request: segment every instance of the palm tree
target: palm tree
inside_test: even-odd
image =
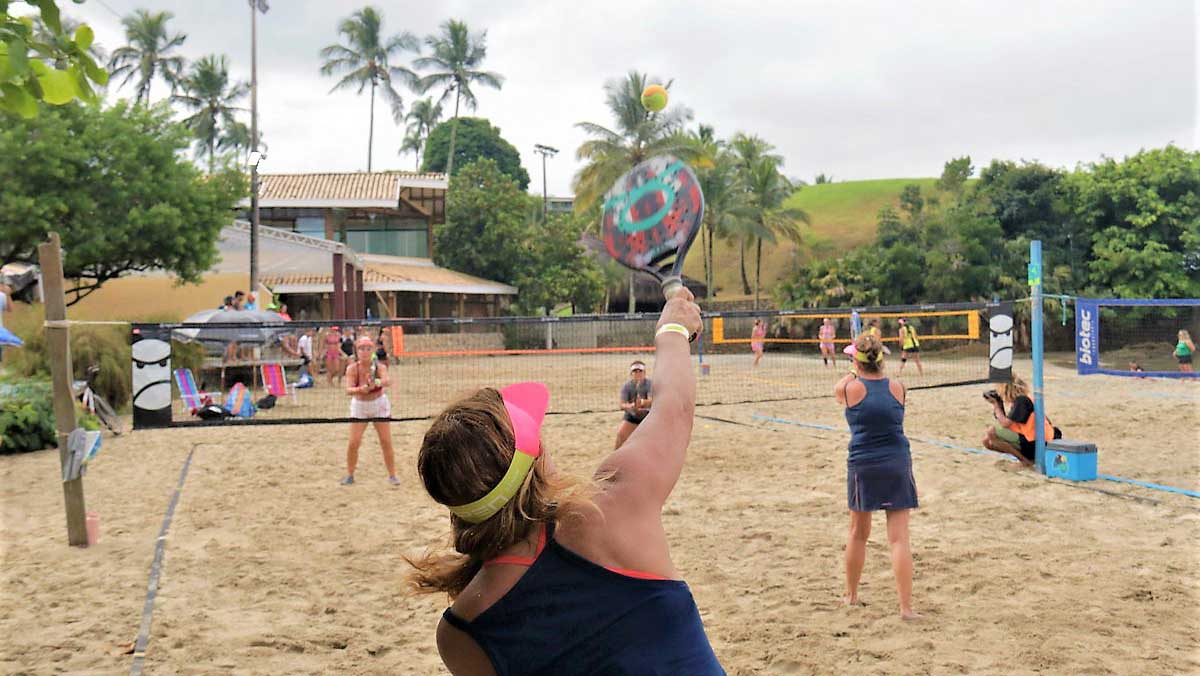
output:
[[[149,103],[151,87],[155,75],[161,76],[174,92],[185,64],[182,56],[168,56],[169,52],[182,46],[188,36],[183,33],[169,34],[167,23],[174,15],[170,12],[150,12],[140,9],[122,19],[128,44],[115,50],[108,66],[112,76],[125,76],[119,86],[123,86],[136,76],[138,80],[136,102]]]
[[[705,264],[706,284],[711,296],[716,295],[713,277],[715,267],[713,257],[713,246],[716,238],[736,238],[744,229],[744,224],[750,222],[754,215],[747,202],[747,195],[736,167],[736,158],[729,150],[722,150],[714,157],[713,166],[697,172],[705,200],[704,226],[706,235],[705,248]]]
[[[242,122],[236,120],[226,126],[225,130],[217,142],[217,150],[221,152],[229,152],[234,154],[241,166],[248,164],[249,154],[252,148],[251,130],[249,126]],[[258,149],[264,153],[269,147],[263,140],[263,132],[259,130]]]
[[[416,59],[415,64],[420,70],[431,69],[435,71],[420,78],[420,89],[424,92],[436,87],[442,87],[442,93],[438,101],[439,106],[446,103],[453,92],[455,105],[451,126],[451,135],[446,168],[447,177],[452,176],[456,141],[457,121],[461,105],[465,105],[468,110],[476,110],[478,102],[472,87],[475,83],[499,90],[502,86],[504,78],[497,73],[479,70],[487,54],[486,31],[471,35],[465,22],[449,19],[440,26],[440,34],[428,36],[424,42],[432,49],[432,56]]]
[[[421,153],[425,139],[411,132],[407,132],[399,149],[398,154],[403,154],[409,152],[413,153],[415,160],[414,171],[420,171]]]
[[[776,160],[768,155],[763,155],[743,172],[743,181],[750,217],[745,235],[756,243],[756,262],[754,292],[756,310],[760,299],[761,266],[762,245],[764,240],[775,243],[778,236],[782,236],[797,244],[803,241],[803,231],[799,223],[811,224],[809,215],[803,210],[783,207],[784,201],[793,194],[794,188],[779,170]]]
[[[435,104],[430,97],[414,102],[405,119],[408,123],[406,135],[400,150],[401,155],[405,152],[413,152],[417,159],[418,170],[421,162],[421,151],[427,141],[430,134],[441,118],[442,108],[440,104]]]
[[[620,177],[642,161],[657,155],[674,155],[686,161],[702,157],[702,152],[683,131],[683,127],[692,116],[691,109],[676,104],[665,112],[651,113],[641,103],[641,93],[648,84],[663,81],[632,70],[622,79],[609,80],[605,85],[606,103],[616,120],[615,130],[590,122],[580,122],[575,125],[594,138],[583,143],[576,151],[576,158],[587,163],[576,174],[573,180],[575,212],[582,213],[593,207]],[[634,289],[636,275],[630,272],[629,312],[633,313],[637,307]],[[669,89],[671,82],[667,81],[664,86]]]
[[[213,172],[218,142],[237,123],[234,117],[235,111],[244,110],[231,105],[248,94],[249,86],[244,82],[230,82],[226,55],[208,55],[196,61],[180,83],[184,93],[172,95],[172,102],[179,103],[192,114],[183,120],[183,124],[192,131],[198,145],[197,154],[201,157],[207,156],[209,173]]]
[[[744,185],[751,168],[758,164],[760,160],[767,159],[778,168],[783,164],[783,157],[774,153],[775,147],[760,137],[739,132],[731,140],[729,146],[734,155],[739,179]],[[744,295],[752,291],[745,268],[746,245],[757,238],[759,233],[754,221],[744,221],[736,224],[734,228],[727,230],[726,236],[737,241],[739,252],[739,270]]]
[[[388,102],[395,122],[400,123],[403,113],[402,98],[394,85],[395,79],[411,87],[417,83],[417,75],[408,68],[390,63],[406,50],[418,51],[418,42],[414,35],[406,31],[384,40],[381,34],[382,15],[376,8],[368,6],[356,11],[338,24],[338,33],[343,36],[345,44],[333,44],[325,47],[319,53],[324,62],[320,70],[322,75],[345,74],[331,90],[331,92],[356,86],[358,95],[370,85],[370,112],[367,171],[371,172],[374,122],[374,107],[376,88],[381,89],[384,97]]]

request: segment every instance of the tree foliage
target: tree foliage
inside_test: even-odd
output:
[[[939,185],[959,191],[945,204],[916,185],[905,186],[896,204],[879,210],[875,242],[836,259],[816,262],[776,288],[777,303],[815,307],[844,304],[941,302],[1020,297],[1028,292],[1025,275],[1030,240],[1041,239],[1046,253],[1042,283],[1048,293],[1083,294],[1104,297],[1147,298],[1195,297],[1200,295],[1200,153],[1170,147],[1140,152],[1121,161],[1108,159],[1067,172],[1034,163],[992,162],[973,185],[959,186],[958,179],[970,175],[967,157],[949,161]]]
[[[185,65],[184,57],[169,54],[183,45],[187,38],[185,33],[170,34],[166,23],[174,16],[171,12],[150,12],[144,9],[137,9],[134,13],[123,18],[122,22],[128,43],[114,51],[109,64],[113,76],[123,76],[120,87],[136,77],[137,102],[149,103],[152,81],[157,74],[168,83],[172,93],[176,90]]]
[[[338,33],[342,36],[343,42],[329,45],[320,50],[319,55],[323,61],[320,71],[323,76],[342,75],[331,91],[357,87],[358,94],[370,87],[369,129],[367,171],[371,172],[372,160],[375,93],[380,90],[391,111],[394,121],[398,123],[403,120],[403,99],[396,87],[397,82],[414,88],[418,77],[411,69],[396,63],[403,51],[418,51],[418,40],[412,33],[406,31],[384,38],[382,26],[383,18],[378,9],[368,6],[357,10],[338,24]]]
[[[180,155],[190,142],[188,129],[171,121],[167,108],[131,107],[123,102],[107,110],[77,104],[47,109],[36,119],[15,121],[0,128],[0,246],[0,260],[36,262],[36,248],[49,230],[59,232],[63,242],[65,275],[75,281],[68,304],[73,304],[107,281],[130,272],[163,268],[186,282],[196,281],[215,262],[217,235],[230,222],[233,206],[246,192],[245,176],[225,171],[206,178]]]
[[[431,51],[429,56],[417,59],[414,64],[421,69],[432,69],[432,73],[422,76],[418,85],[422,93],[440,87],[442,92],[439,98],[439,105],[446,105],[453,94],[454,109],[451,121],[447,173],[453,173],[453,167],[458,155],[456,151],[457,124],[461,105],[472,111],[476,109],[478,102],[473,88],[478,85],[500,90],[505,79],[498,73],[482,70],[482,64],[487,55],[487,31],[472,34],[465,22],[451,19],[442,23],[438,34],[428,36],[424,41]]]
[[[435,226],[435,263],[469,274],[516,285],[520,290],[516,308],[528,312],[565,302],[589,308],[596,306],[604,292],[603,274],[578,243],[583,225],[580,219],[554,217],[543,225],[530,218],[532,199],[491,159],[485,158],[463,165],[449,186],[456,198],[448,204],[446,223]]]
[[[519,151],[501,136],[499,129],[483,118],[459,118],[455,154],[455,175],[469,162],[483,158],[494,160],[501,171],[517,182],[521,190],[527,190],[530,181],[528,173],[521,165]],[[454,122],[448,121],[437,125],[428,136],[424,153],[423,171],[445,172]]]
[[[230,82],[226,55],[208,55],[193,63],[179,84],[184,94],[172,95],[172,101],[180,104],[192,114],[183,120],[183,124],[191,130],[194,136],[198,157],[207,157],[209,174],[213,172],[218,149],[232,145],[236,148],[241,145],[241,130],[235,116],[239,108],[233,105],[249,93],[249,86],[243,82]]]
[[[94,33],[89,26],[81,24],[69,33],[63,22],[55,0],[17,0],[39,9],[39,27],[30,17],[16,17],[11,12],[12,0],[0,0],[0,112],[31,118],[38,114],[38,102],[61,106],[77,99],[92,103],[98,102],[98,96],[91,84],[106,85],[109,73],[96,64],[92,56]]]

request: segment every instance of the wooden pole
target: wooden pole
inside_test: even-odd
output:
[[[332,256],[333,287],[332,296],[332,318],[335,320],[341,320],[345,318],[343,287],[344,275],[343,254],[335,252]]]
[[[51,232],[47,243],[39,244],[39,261],[44,285],[45,315],[46,322],[62,322],[62,324],[45,328],[53,388],[53,399],[60,463],[60,473],[69,453],[67,439],[76,426],[74,397],[71,386],[73,378],[68,327],[65,323],[66,317],[65,288],[59,234]],[[86,514],[82,477],[63,482],[68,541],[71,546],[87,546]]]

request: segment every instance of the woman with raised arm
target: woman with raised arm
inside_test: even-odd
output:
[[[693,423],[696,385],[687,338],[701,329],[700,313],[686,289],[667,302],[657,328],[652,410],[624,444],[601,462],[591,482],[573,480],[557,472],[539,434],[550,392],[539,383],[522,383],[499,390],[484,388],[444,409],[428,429],[418,456],[418,471],[428,493],[448,509],[455,553],[431,553],[413,561],[412,583],[419,592],[446,592],[454,603],[444,613],[435,633],[441,658],[454,676],[528,674],[725,674],[709,645],[693,596],[671,559],[660,513],[682,471]]]
[[[847,485],[850,526],[845,555],[846,592],[843,602],[850,606],[860,605],[858,587],[864,565],[873,511],[885,511],[892,566],[896,581],[901,617],[906,620],[918,618],[911,601],[913,567],[909,536],[909,514],[918,504],[917,492],[913,476],[909,443],[903,430],[906,396],[905,387],[897,381],[890,381],[883,373],[884,350],[878,335],[868,330],[854,340],[852,355],[855,370],[841,379],[835,387],[835,399],[845,407],[845,416],[852,432],[847,465]]]

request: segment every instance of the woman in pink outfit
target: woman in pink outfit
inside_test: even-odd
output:
[[[765,322],[760,319],[756,319],[751,334],[751,348],[755,356],[753,366],[757,366],[763,355],[764,347],[764,339],[766,336],[767,330]]]

